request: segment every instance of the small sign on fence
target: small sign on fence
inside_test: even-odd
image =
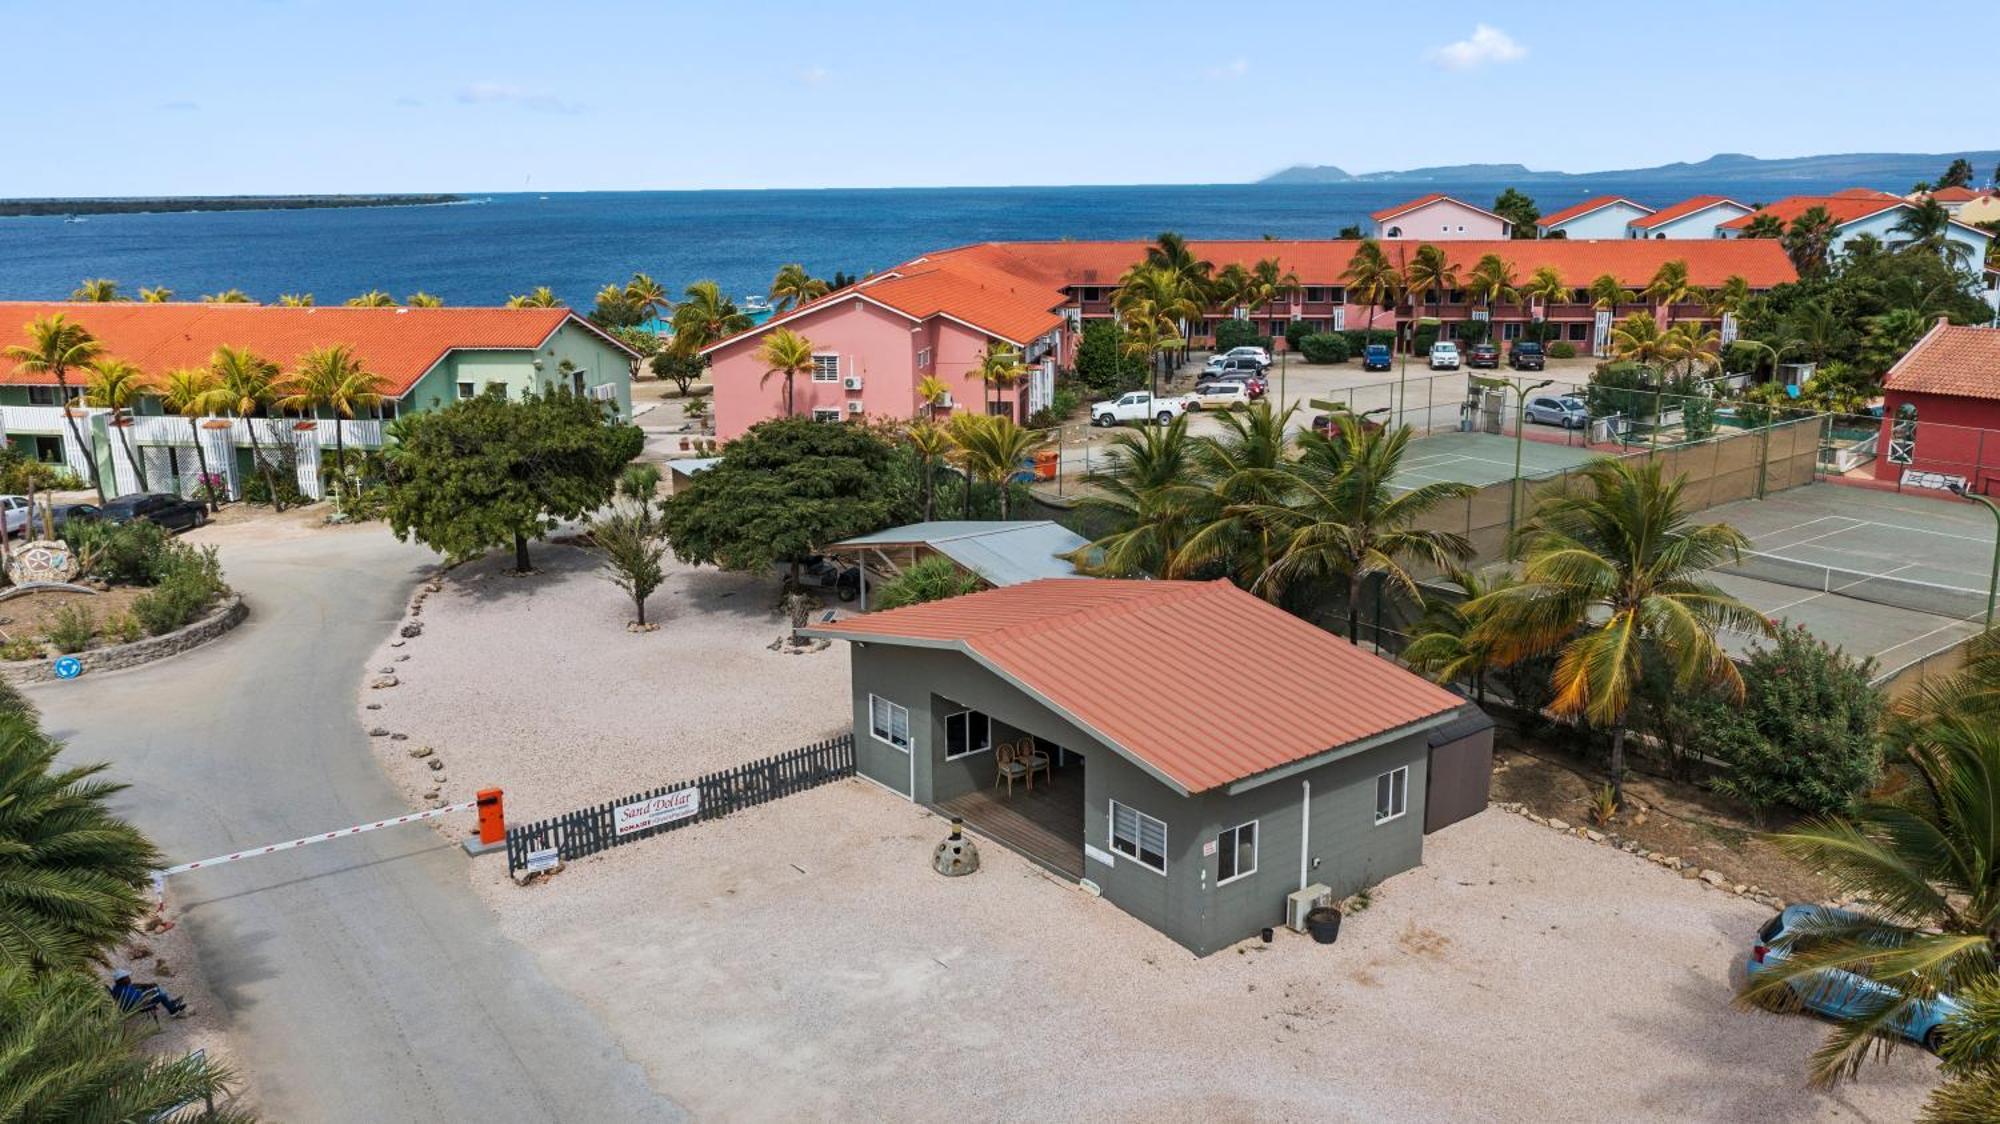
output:
[[[529,873],[542,873],[553,869],[560,865],[560,855],[557,847],[528,852],[524,869]]]
[[[688,787],[661,795],[620,805],[614,810],[614,830],[617,835],[623,835],[697,815],[700,810],[700,788]]]

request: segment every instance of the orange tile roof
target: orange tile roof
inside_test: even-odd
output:
[[[1535,225],[1542,227],[1550,227],[1593,212],[1616,203],[1623,203],[1651,213],[1653,209],[1623,196],[1607,195],[1589,199],[1540,218]]]
[[[1741,216],[1719,225],[1721,229],[1739,230],[1745,228],[1760,214],[1771,213],[1788,225],[1813,207],[1823,207],[1838,225],[1843,225],[1869,217],[1884,211],[1910,205],[1903,198],[1867,189],[1849,189],[1845,192],[1830,195],[1814,196],[1806,195],[1783,198],[1755,212]]]
[[[1718,205],[1726,204],[1744,208],[1748,210],[1747,206],[1727,197],[1716,195],[1698,195],[1669,206],[1640,219],[1635,220],[1628,225],[1636,228],[1650,229]]]
[[[1967,202],[1991,193],[1960,186],[1952,186],[1933,190],[1927,194],[1939,203]]]
[[[530,350],[538,347],[565,322],[572,320],[630,355],[629,349],[565,309],[280,307],[249,304],[155,303],[0,302],[0,340],[19,343],[28,322],[57,312],[84,326],[103,344],[107,353],[133,363],[155,378],[172,369],[205,365],[220,344],[247,348],[290,370],[308,350],[342,343],[384,381],[391,396],[404,394],[449,351],[468,349]],[[14,363],[0,358],[0,384],[29,384],[47,379],[23,374]]]
[[[2000,400],[2000,329],[1972,326],[1956,326],[1940,322],[1890,369],[1882,382],[1886,390]]]
[[[1463,699],[1227,583],[1052,578],[847,619],[809,630],[813,635],[960,650],[1186,793],[1203,792],[1456,712]],[[1219,667],[1247,669],[1222,693],[1188,689]]]

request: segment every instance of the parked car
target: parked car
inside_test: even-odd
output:
[[[1500,363],[1500,348],[1492,343],[1480,343],[1472,346],[1467,353],[1467,362],[1469,367],[1476,368],[1497,369]]]
[[[29,501],[24,497],[17,495],[0,495],[0,519],[4,519],[4,534],[10,538],[18,533],[22,533],[27,526],[30,513]]]
[[[815,555],[808,558],[802,563],[800,573],[800,587],[808,589],[832,589],[841,602],[854,601],[860,592],[861,570],[855,566],[844,566],[823,556]],[[780,564],[781,575],[789,575],[789,564]]]
[[[151,522],[170,530],[185,530],[205,524],[208,518],[206,507],[200,503],[170,494],[149,493],[121,496],[108,502],[99,512],[100,521],[115,525],[140,520]]]
[[[1199,384],[1219,382],[1235,382],[1243,384],[1247,389],[1252,400],[1261,398],[1268,392],[1269,384],[1268,378],[1262,374],[1229,373],[1218,375],[1205,375],[1200,378]]]
[[[1204,368],[1203,378],[1229,374],[1260,374],[1269,364],[1253,356],[1243,355],[1218,355],[1210,358]]]
[[[1585,400],[1575,395],[1538,395],[1528,399],[1525,409],[1526,417],[1531,423],[1554,425],[1567,429],[1579,429],[1588,424],[1589,415]]]
[[[1198,384],[1192,396],[1194,400],[1189,406],[1190,411],[1210,408],[1225,409],[1249,405],[1253,398],[1244,382],[1233,380],[1216,380]]]
[[[1393,361],[1391,350],[1387,344],[1367,344],[1363,350],[1363,371],[1388,371],[1392,369]]]
[[[1185,412],[1193,400],[1192,395],[1176,396],[1155,396],[1147,391],[1132,391],[1112,400],[1094,403],[1090,408],[1090,416],[1096,426],[1107,427],[1123,422],[1152,420],[1163,427]]]
[[[1515,370],[1544,370],[1546,363],[1546,353],[1542,343],[1529,340],[1517,340],[1510,346],[1508,359],[1509,365]]]
[[[1309,423],[1312,431],[1324,436],[1333,432],[1333,414],[1316,414]],[[1379,432],[1385,427],[1377,418],[1364,416],[1359,419],[1362,432]]]
[[[1459,350],[1453,341],[1437,341],[1431,346],[1429,354],[1429,369],[1434,370],[1456,370],[1460,368],[1461,359]]]
[[[1222,355],[1229,358],[1251,358],[1256,360],[1261,367],[1268,368],[1272,363],[1272,358],[1265,348],[1253,346],[1239,346],[1231,349]]]
[[[49,508],[49,517],[58,535],[73,524],[95,523],[102,521],[102,510],[96,505],[88,503],[59,503]]]
[[[1787,983],[1787,990],[1805,1008],[1830,1017],[1849,1019],[1885,1001],[1896,1001],[1896,990],[1864,975],[1839,969],[1828,969]],[[1847,911],[1807,904],[1793,904],[1771,918],[1759,931],[1746,964],[1746,974],[1752,978],[1783,963],[1788,958],[1790,939],[1817,919],[1821,924],[1858,920],[1858,915]],[[1905,1038],[1936,1052],[1944,1034],[1943,1023],[1962,1008],[1952,996],[1944,995],[1933,1000],[1912,1002],[1887,1025]]]

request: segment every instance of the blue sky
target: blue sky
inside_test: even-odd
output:
[[[0,171],[0,196],[423,190],[474,191],[1244,181],[1292,163],[1334,163],[1354,172],[1442,163],[1511,162],[1572,171],[1648,165],[1733,150],[1771,157],[1847,151],[1947,151],[2000,145],[1979,104],[2000,4],[1955,5],[1946,20],[1870,4],[1796,1],[1597,4],[1326,3],[1242,5],[1098,2],[646,4],[599,0],[588,4],[234,0],[76,5],[1,2],[12,42],[0,123],[14,156]]]

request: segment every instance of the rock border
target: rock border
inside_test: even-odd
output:
[[[200,646],[230,631],[248,616],[248,607],[240,593],[231,592],[220,605],[206,616],[170,633],[75,654],[85,659],[86,674],[120,670],[158,661]],[[58,681],[53,666],[61,656],[0,665],[0,679],[18,685]]]
[[[1488,807],[1520,816],[1532,823],[1591,843],[1610,847],[1646,860],[1669,871],[1677,872],[1682,879],[1695,881],[1710,888],[1752,900],[1773,908],[1782,909],[1787,903],[1784,899],[1753,884],[1735,883],[1720,871],[1700,868],[1678,857],[1647,849],[1636,840],[1622,838],[1615,832],[1603,832],[1583,826],[1574,826],[1561,819],[1542,816],[1518,802],[1494,801]]]

